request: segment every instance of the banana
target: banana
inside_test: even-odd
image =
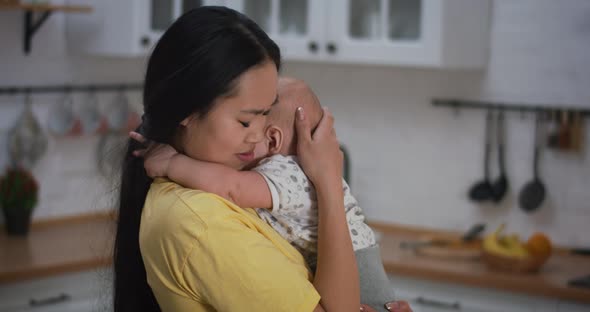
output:
[[[519,236],[517,234],[513,234],[509,236],[508,236],[505,241],[506,241],[505,245],[508,250],[509,250],[513,257],[520,258],[525,258],[529,256],[528,252],[524,247],[520,240]]]
[[[505,257],[521,259],[529,257],[528,251],[524,247],[520,241],[518,235],[514,234],[507,236],[501,236],[501,234],[505,228],[505,224],[501,224],[493,233],[485,237],[483,242],[483,246],[484,250],[490,253]]]

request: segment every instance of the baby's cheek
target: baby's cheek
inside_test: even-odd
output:
[[[269,151],[268,147],[268,143],[264,140],[263,141],[257,144],[256,145],[254,151],[254,159],[259,160],[268,156]]]

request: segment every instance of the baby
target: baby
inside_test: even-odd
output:
[[[165,176],[186,187],[192,188],[214,193],[232,201],[242,207],[257,207],[258,215],[301,252],[314,273],[317,261],[318,215],[316,195],[314,188],[299,165],[296,158],[295,115],[296,108],[302,106],[311,125],[317,126],[322,116],[322,109],[318,99],[311,89],[302,81],[285,77],[279,79],[278,90],[278,104],[273,107],[269,114],[263,142],[256,145],[253,155],[256,165],[249,171],[239,171],[220,165],[196,160],[175,152],[170,146],[163,146],[146,157],[145,166],[150,177]],[[372,231],[366,223],[362,210],[353,196],[347,183],[343,180],[344,201],[349,230],[358,265],[361,291],[361,302],[384,311],[383,303],[393,300],[393,292],[381,261],[379,249]],[[141,136],[133,132],[132,137],[141,140]]]

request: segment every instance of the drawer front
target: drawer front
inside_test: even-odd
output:
[[[557,300],[512,293],[448,283],[436,282],[399,276],[390,274],[389,276],[394,292],[396,295],[396,299],[408,301],[415,312],[455,311],[482,312],[556,312]]]
[[[90,310],[105,310],[99,307],[109,307],[111,300],[112,277],[109,270],[96,270],[65,274],[53,277],[21,282],[4,284],[0,284],[0,312],[33,311],[68,311],[71,309],[81,311],[85,311],[88,305]]]

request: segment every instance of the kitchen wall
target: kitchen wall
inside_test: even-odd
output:
[[[430,100],[434,97],[455,97],[556,105],[570,104],[590,107],[590,4],[585,0],[570,0],[558,3],[550,0],[496,0],[493,13],[490,60],[487,70],[474,72],[333,64],[287,63],[283,73],[304,79],[310,83],[321,99],[335,113],[339,138],[348,147],[352,162],[351,185],[370,220],[461,230],[466,229],[473,222],[487,222],[492,226],[507,220],[509,229],[525,236],[536,230],[547,231],[556,242],[568,245],[590,245],[588,226],[590,222],[590,169],[587,152],[583,155],[569,155],[546,150],[542,156],[541,174],[550,195],[544,206],[532,215],[525,214],[517,207],[516,198],[523,185],[531,179],[533,116],[507,115],[507,163],[511,192],[501,206],[478,206],[466,200],[467,189],[482,176],[484,111],[463,111],[456,113],[448,109],[431,107]],[[63,14],[53,15],[34,38],[32,55],[22,56],[21,13],[2,11],[0,15],[0,85],[132,81],[141,79],[145,59],[111,59],[68,55],[63,30]],[[41,203],[34,215],[38,219],[102,210],[110,206],[113,184],[96,173],[94,161],[97,138],[80,139],[52,139],[48,153],[34,169],[42,184]],[[5,144],[5,133],[13,123],[21,108],[22,97],[1,97],[0,102],[0,144]],[[35,111],[42,120],[58,96],[42,95],[35,97]],[[586,146],[590,145],[590,132],[586,128]],[[6,161],[6,153],[0,153],[0,165]],[[138,94],[133,94],[135,105],[140,103]],[[102,100],[107,101],[111,95],[105,95]]]
[[[91,57],[68,54],[65,33],[65,13],[53,13],[32,39],[32,52],[28,55],[23,54],[23,13],[19,11],[0,11],[0,85],[48,85],[70,83],[80,84],[95,83],[140,82],[142,77],[146,60],[142,58],[123,59]],[[114,188],[114,180],[103,176],[97,170],[96,152],[99,136],[83,138],[61,138],[51,137],[47,152],[34,169],[34,173],[40,181],[41,191],[39,204],[34,213],[35,220],[104,210],[113,206],[110,194]],[[0,96],[0,169],[7,165],[6,140],[6,133],[15,123],[23,107],[24,96]],[[46,125],[50,109],[61,99],[63,95],[41,94],[33,96],[34,110],[40,122]],[[141,107],[139,92],[131,92],[127,94],[136,107]],[[115,94],[101,93],[98,97],[103,105],[114,99]],[[75,93],[74,102],[86,101],[87,94]],[[51,1],[56,4],[62,4],[66,1]]]

